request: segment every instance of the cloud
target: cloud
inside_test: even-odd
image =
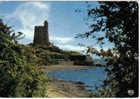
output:
[[[58,46],[62,49],[66,50],[79,51],[83,51],[87,49],[86,47],[83,47],[71,45],[56,45]]]
[[[76,45],[78,46],[68,43],[64,44],[60,43],[61,44],[57,44],[55,45],[61,48],[61,49],[74,51],[83,52],[83,53],[87,51],[88,50],[88,46],[80,46]],[[90,46],[90,47],[94,48],[99,51],[102,49],[100,46]],[[113,47],[104,46],[103,48],[106,52],[108,49],[108,48],[112,48]]]
[[[30,39],[32,42],[34,33],[34,27],[35,25],[39,25],[43,24],[44,20],[47,20],[49,16],[49,13],[50,5],[42,3],[43,2],[26,2],[26,3],[19,5],[13,13],[5,17],[8,19],[12,19],[10,20],[14,19],[16,23],[17,22],[20,22],[22,25],[23,26],[15,30],[18,32],[19,31],[24,33],[26,39]]]
[[[70,37],[50,37],[50,40],[54,41],[52,42],[57,42],[63,44],[70,42],[74,40],[74,38]]]
[[[42,9],[46,9],[47,8],[48,10],[48,5],[44,4],[40,2],[33,2],[34,5]]]

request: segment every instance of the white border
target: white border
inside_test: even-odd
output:
[[[1,2],[15,1],[21,2],[22,1],[26,1],[30,2],[31,1],[32,2],[37,1],[41,2],[39,1],[51,1],[49,2],[53,1],[51,2],[58,1],[126,1],[131,2],[129,1],[134,1],[138,2],[138,6],[140,4],[139,1],[140,0],[0,0],[0,2],[3,1]],[[35,99],[78,99],[76,98],[32,98]],[[100,98],[103,99],[121,99],[123,98],[119,98],[115,97],[117,98]],[[139,82],[139,94],[138,99],[140,96],[140,79]],[[8,99],[12,97],[7,98],[1,97],[0,97],[0,99]],[[15,99],[29,99],[27,98],[12,98]],[[77,98],[80,99],[93,99],[91,98]],[[139,53],[140,51],[140,38],[139,40]],[[140,31],[140,24],[139,26],[139,33]],[[139,16],[140,14],[140,8],[139,10]],[[140,78],[140,72],[139,74],[139,80]],[[133,99],[137,99],[137,98],[130,98]],[[139,34],[139,39],[140,37],[140,32]],[[139,66],[140,66],[140,62],[139,61]],[[139,73],[140,71],[140,67],[139,68]],[[98,98],[93,98],[96,99],[100,99]],[[127,99],[131,99],[129,98],[124,98]],[[139,19],[140,21],[140,16]],[[30,99],[32,99],[31,97]]]

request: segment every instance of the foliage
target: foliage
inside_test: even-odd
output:
[[[17,42],[17,40],[19,40],[23,38],[24,38],[23,33],[20,32],[16,33],[15,34],[14,30],[11,30],[13,29],[9,26],[5,24],[4,25],[2,19],[0,19],[0,32],[5,34],[1,34],[1,36],[4,36],[10,40],[14,41],[12,42]]]
[[[65,59],[64,55],[59,52],[55,51],[57,50],[52,50],[52,48],[47,49],[49,48],[43,48],[30,46],[29,47],[30,52],[31,52],[29,56],[35,55],[34,56],[37,58],[33,61],[38,60],[37,64],[40,65],[47,65],[58,64],[59,63],[57,59]]]
[[[33,63],[27,59],[30,59],[28,55],[26,54],[29,52],[24,52],[22,49],[22,48],[16,41],[19,35],[20,34],[15,35],[15,33],[11,31],[11,27],[7,27],[9,26],[3,24],[2,20],[0,20],[0,59],[0,97],[43,97],[45,96],[46,80],[46,79],[43,72]]]
[[[89,66],[94,66],[94,65],[93,61],[86,61],[86,60],[81,62],[80,60],[76,60],[75,62],[74,60],[74,65],[78,65]]]
[[[35,63],[41,66],[42,65],[56,65],[60,63],[62,61],[66,61],[70,60],[75,62],[73,63],[76,65],[88,65],[92,66],[93,65],[93,61],[91,57],[87,55],[84,55],[78,52],[72,51],[65,51],[55,46],[45,47],[33,46],[30,44],[31,45],[27,45],[22,48],[23,50],[24,48],[24,51],[26,55],[26,56],[31,57],[32,57],[31,59],[33,63]],[[82,61],[80,60],[83,56],[83,60]],[[74,57],[74,59],[72,60],[71,57]],[[27,60],[30,61],[30,59]]]
[[[78,57],[75,61],[74,59],[74,65],[80,65],[91,66],[95,66],[93,59],[89,56],[88,55],[84,57],[86,58],[84,60],[80,60]]]
[[[102,49],[99,51],[93,48],[89,48],[89,50],[88,51],[103,57],[108,61],[107,66],[109,66],[112,68],[106,68],[107,73],[108,77],[104,82],[105,87],[107,84],[111,90],[109,94],[110,96],[115,97],[113,96],[120,97],[137,97],[138,95],[138,3],[136,2],[99,2],[99,7],[93,8],[92,6],[88,6],[88,17],[90,21],[90,31],[87,32],[78,36],[87,37],[92,36],[99,44],[103,45],[107,40],[112,43],[114,44],[114,48],[109,50],[105,51]],[[128,94],[128,90],[134,90],[134,95],[130,95]],[[98,36],[96,35],[99,33],[104,33],[104,35]]]

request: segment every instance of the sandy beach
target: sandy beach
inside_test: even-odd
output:
[[[85,87],[84,83],[79,82],[65,81],[52,78],[49,78],[47,89],[47,96],[50,98],[74,98],[74,97],[76,98],[80,97],[78,98],[83,97],[90,97],[90,93],[86,90],[85,91]],[[45,66],[47,67],[43,66],[43,67],[45,71],[45,72],[49,72],[59,70],[64,70],[77,69],[81,69],[88,68],[88,66],[77,66],[71,65],[73,66],[68,66],[64,65],[66,66],[58,65],[54,65],[52,66]]]
[[[71,65],[66,66],[68,65],[51,65],[49,66],[42,66],[43,69],[47,72],[55,71],[60,70],[64,70],[77,69],[82,69],[92,67],[90,66],[85,66]]]
[[[90,97],[90,93],[89,92],[85,90],[85,85],[82,83],[78,82],[74,82],[66,81],[55,79],[49,79],[49,80],[47,88],[47,94],[49,98],[71,98]]]

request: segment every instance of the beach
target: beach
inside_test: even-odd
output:
[[[90,97],[90,91],[89,93],[86,89],[85,91],[85,87],[86,87],[84,83],[80,82],[66,81],[52,78],[48,78],[48,81],[47,92],[46,92],[48,97],[51,98],[61,98],[61,97],[65,98],[63,97],[67,98],[84,97]],[[88,68],[88,66],[68,66],[64,65],[66,66],[58,65],[54,65],[52,66],[48,66],[44,67],[46,72],[50,72],[60,70],[64,70],[77,69],[81,69]]]
[[[49,72],[61,70],[65,70],[78,69],[85,69],[90,67],[92,66],[83,66],[79,65],[81,66],[77,65],[51,65],[49,66],[42,66],[42,67],[45,72]]]

